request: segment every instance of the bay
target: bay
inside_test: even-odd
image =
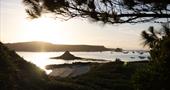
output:
[[[18,54],[26,60],[33,63],[42,69],[46,71],[46,73],[50,73],[52,71],[50,70],[46,70],[45,67],[46,65],[55,64],[61,64],[77,62],[98,62],[100,61],[95,61],[85,60],[87,61],[81,60],[70,60],[54,59],[50,59],[50,57],[54,57],[62,55],[65,52],[17,52],[17,54]],[[122,61],[128,62],[133,61],[137,61],[148,60],[149,54],[148,52],[143,52],[145,53],[141,54],[138,52],[131,52],[127,53],[119,52],[106,51],[104,52],[72,52],[70,53],[76,56],[86,58],[99,59],[103,59],[109,61],[115,61],[116,58],[122,59],[120,60]],[[146,57],[144,58],[138,58],[140,57]]]

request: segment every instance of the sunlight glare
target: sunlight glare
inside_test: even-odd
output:
[[[25,31],[26,29],[27,34],[26,37],[23,38],[27,39],[29,38],[30,40],[39,41],[44,41],[48,42],[61,44],[65,44],[69,43],[71,39],[70,36],[71,32],[68,31],[70,30],[65,30],[63,29],[64,25],[62,23],[51,18],[47,18],[43,17],[38,19],[32,20],[25,20],[23,23],[23,27]]]

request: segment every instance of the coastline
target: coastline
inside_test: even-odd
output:
[[[48,65],[47,64],[46,69],[51,70],[53,71],[50,73],[49,74],[50,77],[57,77],[62,78],[71,77],[75,77],[85,74],[89,72],[93,69],[102,65],[109,65],[107,66],[114,65],[123,65],[132,64],[130,65],[145,64],[150,62],[148,61],[137,61],[129,62],[117,61],[111,62],[112,61],[105,63],[96,63],[88,62],[86,63],[80,62],[69,64],[53,65]]]

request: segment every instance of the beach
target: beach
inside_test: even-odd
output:
[[[73,77],[81,75],[86,73],[90,70],[90,66],[88,65],[74,65],[70,66],[65,66],[58,68],[53,69],[51,73],[49,73],[49,76],[60,77],[64,78],[65,77]]]

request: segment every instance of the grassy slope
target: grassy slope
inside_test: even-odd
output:
[[[1,42],[0,45],[0,90],[23,90],[27,88],[27,90],[42,90],[41,86],[44,84],[45,79],[46,75],[44,71],[37,67],[33,64],[26,61],[22,58],[20,57],[13,51],[8,50]]]

